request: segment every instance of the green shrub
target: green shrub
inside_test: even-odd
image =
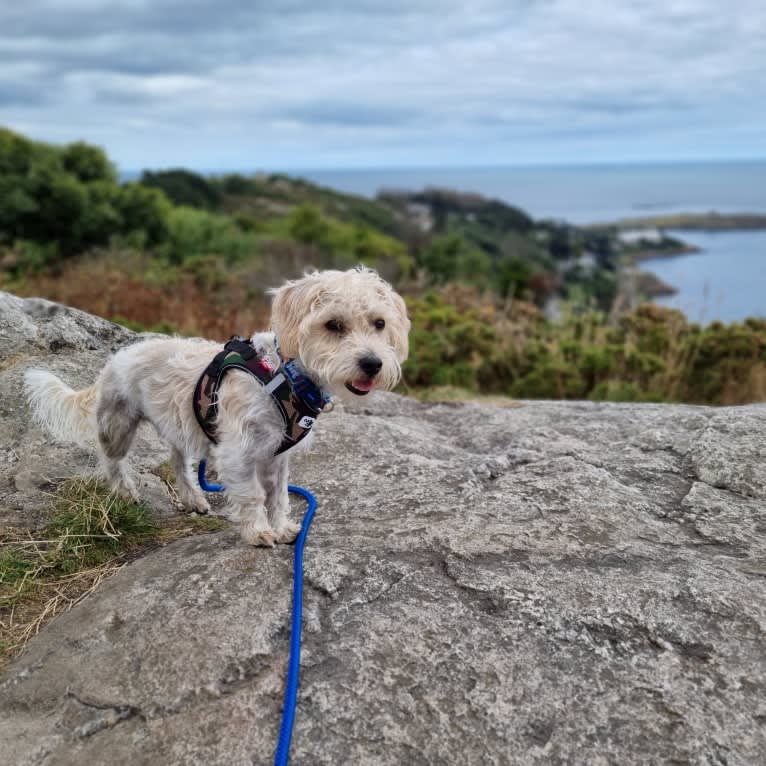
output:
[[[405,379],[411,386],[456,386],[468,389],[478,389],[478,374],[482,364],[482,355],[490,353],[495,339],[494,331],[483,322],[475,312],[460,312],[435,294],[428,294],[424,299],[409,301],[409,310],[413,325],[410,338],[411,354],[404,366]]]
[[[220,208],[223,196],[222,192],[204,176],[182,168],[161,171],[143,171],[140,180],[141,185],[161,190],[168,199],[177,205],[213,210]]]
[[[196,257],[219,257],[228,262],[235,262],[255,255],[258,251],[258,237],[256,233],[242,231],[233,219],[219,214],[188,207],[176,207],[171,209],[167,218],[167,230],[166,241],[159,250],[169,262],[179,264]]]
[[[0,245],[20,241],[37,243],[43,247],[38,253],[47,253],[50,265],[59,259],[81,253],[91,248],[108,245],[112,238],[122,238],[150,246],[165,240],[170,206],[162,192],[135,184],[118,185],[113,167],[102,150],[79,142],[60,148],[32,141],[0,128]]]
[[[617,327],[610,327],[601,313],[567,315],[558,323],[524,317],[515,319],[495,310],[493,315],[477,297],[475,308],[457,307],[443,293],[408,302],[413,325],[412,335],[413,357],[404,367],[405,379],[412,388],[453,385],[483,393],[500,393],[523,398],[604,399],[614,401],[676,401],[721,404],[766,400],[766,321],[753,319],[730,325],[715,323],[704,329],[688,323],[679,312],[648,304],[623,317]]]

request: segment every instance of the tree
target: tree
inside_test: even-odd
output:
[[[107,245],[114,236],[138,239],[143,244],[155,245],[167,238],[167,221],[170,205],[162,192],[135,183],[119,186],[114,168],[101,148],[78,142],[61,147],[35,142],[5,129],[0,129],[0,244],[16,246],[41,255],[33,260],[39,267],[54,259],[75,255],[93,247]]]
[[[79,181],[84,182],[104,181],[116,183],[118,175],[102,149],[80,142],[76,142],[64,147],[61,154],[61,162],[64,170],[76,177]]]
[[[222,193],[202,175],[183,169],[173,169],[169,170],[153,172],[144,170],[139,182],[144,186],[159,189],[175,204],[211,210],[220,208],[222,200]]]

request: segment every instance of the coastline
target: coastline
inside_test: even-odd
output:
[[[650,249],[638,251],[631,253],[632,260],[637,263],[645,261],[669,258],[673,258],[701,253],[703,250],[695,245],[685,244],[683,246],[670,248],[658,249]]]
[[[637,262],[634,267],[645,269],[663,282],[678,289],[675,294],[663,293],[647,295],[661,305],[681,310],[692,320],[706,323],[715,320],[728,323],[743,321],[748,317],[766,317],[766,301],[763,288],[763,259],[766,254],[766,229],[733,229],[729,231],[710,231],[669,232],[675,237],[682,237],[689,244],[693,244],[704,257],[693,259],[665,257],[660,253],[656,259]]]
[[[638,292],[650,299],[662,297],[669,297],[678,294],[679,289],[672,285],[668,284],[651,271],[637,270],[635,274],[635,286]]]
[[[704,214],[688,213],[621,219],[610,224],[619,232],[639,232],[643,230],[659,233],[663,237],[672,233],[672,239],[678,242],[678,246],[660,247],[647,247],[626,253],[630,266],[634,271],[634,285],[638,293],[650,300],[673,297],[682,292],[683,286],[670,283],[656,273],[648,262],[653,261],[665,262],[691,255],[707,252],[707,248],[685,241],[684,234],[695,235],[710,235],[741,232],[754,232],[766,230],[766,214],[734,213],[726,214],[712,211]],[[640,267],[648,264],[647,270]]]
[[[665,230],[669,229],[707,232],[766,229],[766,215],[755,213],[722,213],[715,211],[704,213],[683,213],[620,219],[613,224],[621,231],[626,230],[654,229]]]

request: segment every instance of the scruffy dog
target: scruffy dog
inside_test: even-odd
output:
[[[289,520],[287,485],[289,450],[277,455],[285,433],[285,420],[267,388],[246,371],[232,370],[222,380],[216,399],[215,444],[206,436],[196,418],[192,402],[198,382],[212,359],[221,351],[221,345],[204,339],[149,339],[120,350],[108,361],[93,386],[76,392],[47,370],[29,369],[25,376],[26,393],[36,419],[58,438],[90,446],[96,441],[101,465],[114,490],[137,501],[138,492],[124,461],[140,421],[149,421],[169,445],[179,501],[185,508],[202,512],[209,510],[208,502],[196,483],[192,468],[193,461],[212,457],[218,474],[226,488],[230,517],[239,521],[244,542],[268,546],[293,540],[301,527]],[[407,358],[409,322],[403,300],[373,271],[362,267],[347,271],[314,272],[272,291],[272,332],[253,335],[252,343],[275,370],[288,359],[296,360],[298,368],[324,396],[344,397],[363,396],[374,388],[392,389],[401,377],[400,364]]]

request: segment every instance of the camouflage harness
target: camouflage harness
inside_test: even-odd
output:
[[[218,391],[225,374],[233,368],[247,372],[256,378],[271,396],[284,420],[284,435],[281,443],[274,455],[278,455],[292,447],[307,435],[327,402],[321,391],[304,375],[300,373],[294,359],[285,362],[275,371],[267,359],[255,349],[250,341],[234,336],[226,344],[223,351],[217,354],[205,370],[196,385],[193,400],[194,411],[198,422],[206,435],[213,443],[217,443],[216,434],[216,422],[218,410]]]

